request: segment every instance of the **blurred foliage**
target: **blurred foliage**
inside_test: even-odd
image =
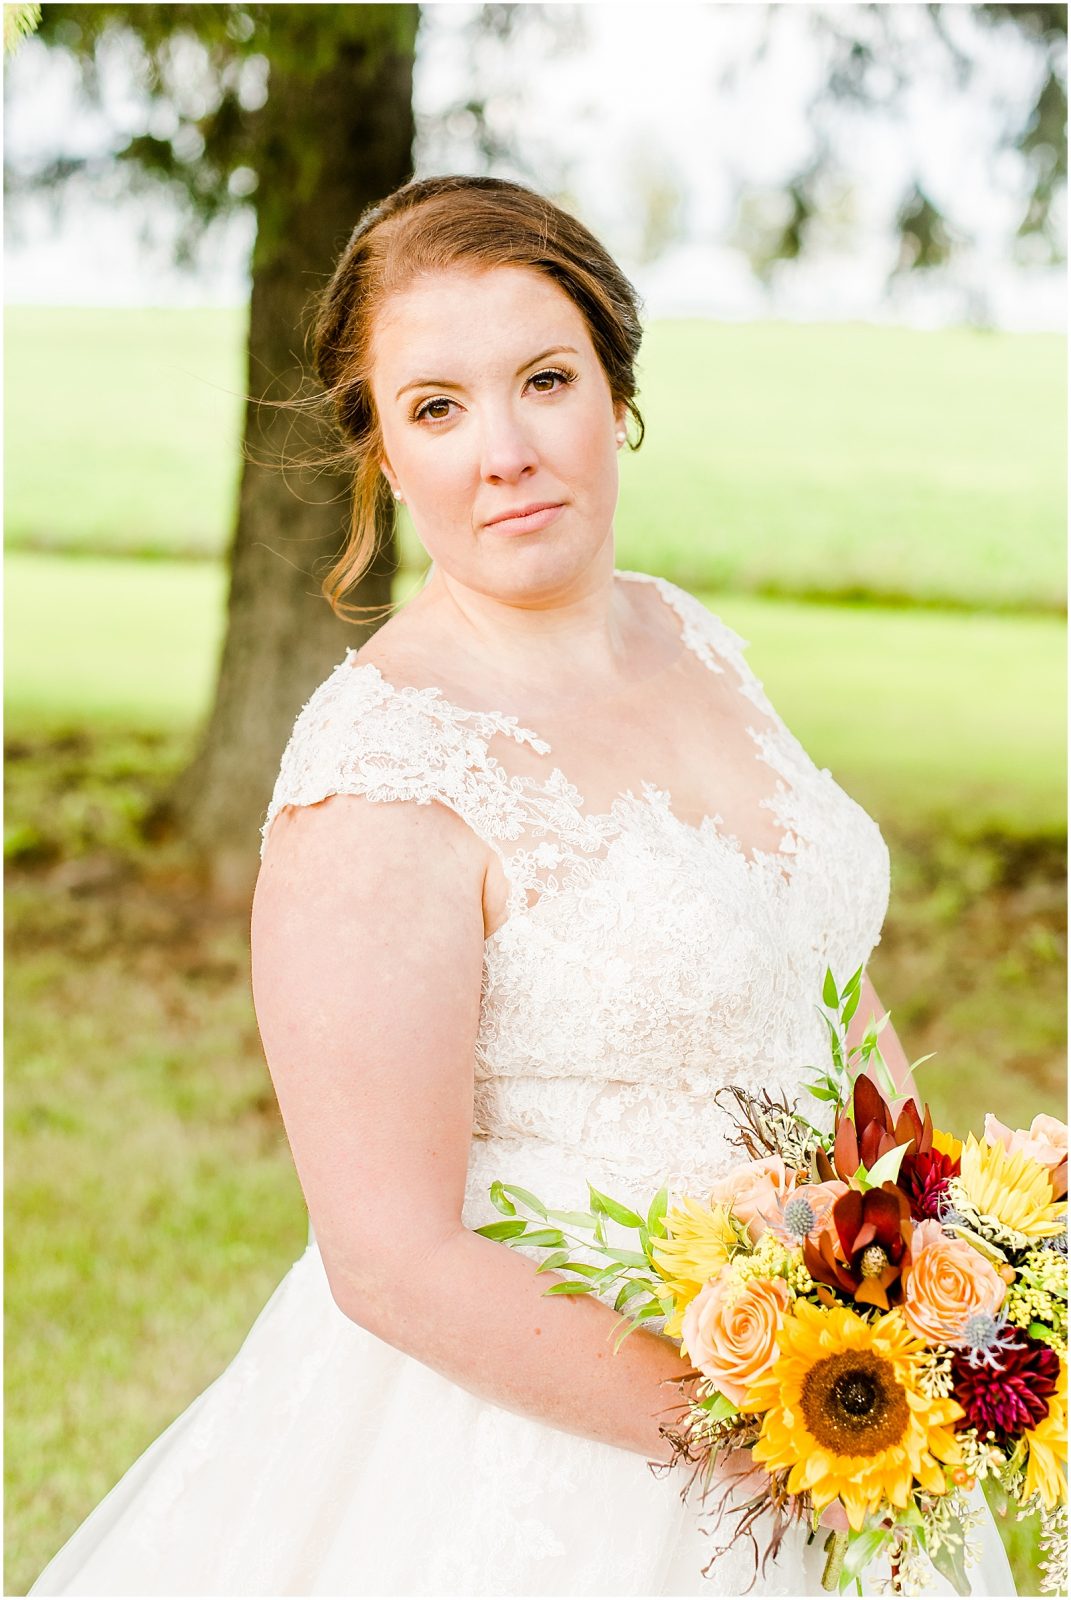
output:
[[[202,228],[224,213],[254,204],[263,223],[265,152],[258,148],[256,114],[269,94],[272,61],[317,74],[354,38],[369,43],[368,70],[374,70],[375,44],[392,49],[412,30],[412,5],[46,4],[38,37],[77,61],[87,97],[107,115],[106,82],[120,52],[144,105],[144,128],[131,135],[116,130],[114,149],[106,156],[56,158],[34,171],[7,174],[8,197],[28,188],[42,192],[77,174],[102,175],[118,163],[133,190],[162,185],[178,203],[183,224],[176,250],[180,260],[190,261]],[[978,44],[984,32],[1006,31],[1036,55],[1036,87],[1019,108],[1002,102],[1001,148],[1016,152],[1025,166],[1028,192],[1016,234],[1021,244],[1057,263],[1065,252],[1057,201],[1067,188],[1067,8],[1057,4],[813,5],[803,8],[823,63],[806,117],[811,136],[793,171],[777,184],[740,186],[735,244],[746,251],[759,278],[767,277],[776,262],[806,255],[819,224],[851,208],[828,119],[846,106],[903,116],[921,58],[940,62],[959,89],[969,87],[979,73]],[[471,8],[469,58],[474,61],[481,41],[498,41],[523,54],[572,50],[583,44],[585,6],[488,4]],[[939,200],[913,172],[891,219],[901,242],[893,275],[942,265],[970,241],[945,218]],[[475,72],[439,120],[464,129],[483,171],[505,163],[524,172],[534,164],[512,135],[486,113],[493,87]],[[637,175],[635,200],[644,212],[639,251],[649,260],[678,232],[686,209],[673,179],[654,167]],[[798,18],[799,6],[767,3],[757,44],[719,65],[721,82],[728,86],[762,63]],[[543,186],[567,194],[567,166],[555,176],[542,172]]]
[[[807,114],[812,144],[801,151],[796,170],[777,186],[743,186],[739,198],[740,221],[734,242],[747,252],[760,279],[768,277],[776,261],[803,256],[818,222],[835,215],[846,202],[846,190],[829,124],[830,115],[851,106],[903,116],[921,58],[943,60],[953,82],[961,89],[970,85],[978,70],[975,23],[988,30],[1005,29],[1032,49],[1037,59],[1037,87],[1019,112],[1002,100],[1000,109],[1004,124],[1000,147],[1018,152],[1029,173],[1029,195],[1018,228],[1018,238],[1039,240],[1050,263],[1064,260],[1063,228],[1055,203],[1067,180],[1067,6],[1002,4],[896,6],[880,4],[806,6],[809,29],[823,56],[823,68]],[[893,275],[944,265],[967,239],[947,221],[936,198],[914,172],[898,205],[894,224],[901,244]],[[765,27],[753,52],[727,65],[723,79],[731,83],[761,63],[772,51],[796,6],[765,5]]]
[[[4,4],[4,18],[3,47],[5,56],[13,53],[23,38],[36,30],[41,20],[41,6],[40,3]]]

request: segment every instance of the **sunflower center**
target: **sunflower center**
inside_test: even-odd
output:
[[[870,1351],[843,1351],[819,1361],[808,1372],[801,1388],[801,1406],[807,1427],[820,1445],[842,1455],[874,1455],[902,1441],[910,1416],[905,1394],[890,1363]]]

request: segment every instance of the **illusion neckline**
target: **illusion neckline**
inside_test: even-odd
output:
[[[766,873],[780,893],[792,887],[810,842],[793,827],[782,824],[783,835],[793,840],[792,852],[746,848],[737,836],[726,828],[720,811],[705,813],[696,823],[676,814],[672,792],[651,778],[638,779],[639,795],[631,786],[614,795],[606,812],[584,811],[584,796],[557,766],[553,769],[581,798],[576,810],[594,830],[615,836],[625,831],[629,806],[641,807],[697,840],[716,844],[731,852],[750,873]],[[388,680],[374,661],[349,662],[356,651],[351,648],[341,665],[354,674],[366,668],[388,694],[430,700],[459,719],[482,718],[498,726],[516,740],[530,743],[542,754],[553,754],[553,745],[536,731],[521,725],[519,715],[463,706],[449,699],[438,685],[397,685]],[[669,583],[657,575],[615,569],[615,576],[650,582],[681,621],[681,653],[641,683],[649,682],[672,669],[688,651],[715,673],[724,673],[721,652],[709,645],[710,658],[693,643],[689,619],[670,591]],[[784,725],[767,701],[771,729],[759,731],[748,722],[745,729],[756,745],[756,755],[777,779],[773,793],[759,802],[759,809],[771,810],[778,818],[778,803],[787,785],[763,749],[763,739],[775,737]],[[497,940],[521,916],[535,911],[544,898],[542,894],[532,906],[521,900],[500,925],[484,938],[485,947]],[[737,677],[737,692],[747,700],[744,675],[730,662]],[[488,751],[485,759],[492,769],[502,769],[500,761]],[[512,886],[504,858],[500,856],[512,896]]]

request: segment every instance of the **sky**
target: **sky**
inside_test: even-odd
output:
[[[1021,329],[1066,327],[1065,270],[1015,267],[1007,260],[1007,242],[1022,208],[1024,172],[1016,155],[995,149],[1001,106],[1017,105],[1030,90],[1036,59],[1015,33],[983,34],[982,66],[968,93],[953,93],[918,6],[898,7],[897,25],[919,32],[908,98],[898,119],[841,110],[826,124],[845,171],[844,219],[808,261],[779,264],[765,289],[733,243],[738,183],[776,185],[815,136],[806,101],[821,65],[808,4],[791,6],[768,61],[726,85],[725,71],[755,40],[765,6],[649,2],[581,5],[582,38],[563,50],[531,41],[474,57],[462,28],[475,7],[451,4],[424,7],[414,84],[414,103],[422,128],[481,82],[491,92],[490,121],[527,156],[527,169],[494,169],[563,192],[635,281],[652,316],[706,315],[738,320],[771,315],[807,320],[853,318],[934,326],[970,319]],[[251,217],[235,218],[206,237],[195,274],[175,268],[167,254],[172,220],[166,204],[69,192],[57,217],[45,200],[19,204],[19,230],[5,223],[4,296],[6,303],[109,304],[241,304],[247,299]],[[80,112],[70,65],[31,38],[6,68],[6,159],[21,166],[59,149],[85,151],[103,148],[108,132],[97,116]],[[897,197],[914,170],[950,217],[978,236],[970,257],[935,280],[915,276],[890,297],[885,286],[896,243],[887,224]],[[651,186],[679,194],[681,234],[656,260],[644,260],[637,220]],[[478,169],[464,129],[456,136],[441,130],[419,142],[417,173]],[[110,117],[133,132],[140,114],[119,68],[107,75]],[[944,6],[951,26],[970,26],[969,6]]]

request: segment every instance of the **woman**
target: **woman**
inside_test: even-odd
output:
[[[441,178],[406,185],[363,218],[318,310],[316,361],[354,459],[353,535],[324,588],[335,608],[369,563],[382,486],[406,504],[435,566],[425,587],[321,684],[298,716],[267,814],[252,920],[253,989],[261,1035],[310,1216],[310,1245],[268,1303],[232,1365],[142,1456],[42,1575],[32,1593],[183,1594],[738,1594],[753,1576],[747,1548],[716,1551],[674,1475],[649,1468],[671,1455],[663,1429],[689,1391],[688,1365],[659,1331],[637,1331],[613,1354],[614,1309],[597,1298],[546,1297],[534,1260],[472,1231],[497,1216],[487,1192],[496,1177],[535,1191],[555,1207],[586,1205],[587,1181],[635,1204],[665,1181],[700,1194],[740,1158],[712,1096],[728,1081],[801,1094],[800,1067],[827,1048],[815,1002],[826,965],[844,978],[871,955],[887,908],[888,856],[876,824],[808,759],[768,702],[734,631],[673,583],[613,567],[618,450],[626,443],[641,333],[634,291],[595,238],[576,220],[521,186],[489,179]],[[822,1544],[794,1538],[758,1586],[762,1593],[819,1592]],[[993,1525],[975,1593],[1014,1593]],[[882,1008],[868,981],[851,1037]],[[889,1062],[903,1079],[908,1062],[893,1040]]]

